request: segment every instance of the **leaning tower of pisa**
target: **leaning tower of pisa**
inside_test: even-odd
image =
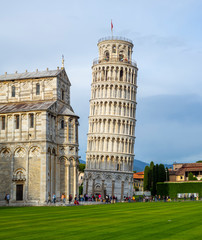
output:
[[[94,60],[92,68],[92,78],[90,108],[89,123],[88,139],[86,157],[86,168],[84,176],[84,194],[92,195],[101,194],[103,199],[107,195],[117,197],[120,201],[125,196],[132,196],[133,188],[133,168],[134,152],[135,130],[136,93],[137,87],[136,82],[138,69],[136,63],[132,61],[132,54],[133,44],[131,40],[120,37],[108,37],[103,38],[98,41],[99,58]]]

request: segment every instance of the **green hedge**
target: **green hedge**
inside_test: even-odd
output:
[[[157,194],[163,196],[163,195],[168,196],[169,196],[172,198],[176,198],[178,193],[199,193],[199,197],[202,197],[202,182],[184,182],[180,183],[157,183]]]

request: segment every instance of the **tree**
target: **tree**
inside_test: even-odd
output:
[[[167,181],[166,180],[166,175],[165,168],[163,164],[160,164],[159,167],[158,181],[161,182]]]
[[[79,195],[82,195],[83,193],[83,185],[82,183],[79,187]]]
[[[156,193],[156,182],[157,184],[156,179],[156,167],[154,164],[152,171],[152,181],[151,194],[154,196]]]
[[[153,170],[154,164],[154,162],[152,160],[150,163],[150,169]]]
[[[196,163],[202,163],[202,160],[198,160],[200,161],[196,161]]]
[[[191,171],[188,175],[188,180],[190,181],[194,180],[193,173]]]
[[[153,187],[153,173],[154,163],[152,160],[150,163],[150,168],[148,182],[149,188],[150,190],[150,192]]]
[[[167,166],[166,169],[166,181],[169,181],[169,171]]]
[[[160,165],[156,164],[155,169],[155,181],[156,183],[159,182],[159,166]]]
[[[144,189],[145,191],[150,190],[149,187],[149,174],[150,170],[149,166],[146,166],[144,170]]]
[[[80,172],[84,172],[85,167],[86,165],[82,163],[79,163],[79,170]]]

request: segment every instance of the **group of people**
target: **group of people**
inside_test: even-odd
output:
[[[80,196],[79,200],[82,201],[86,201],[84,202],[89,201],[96,202],[100,201],[98,202],[114,203],[118,201],[117,197],[116,196],[112,196],[106,195],[105,198],[104,197],[103,199],[101,194],[97,194],[93,195],[95,194],[89,196],[88,194],[84,194],[84,196]]]
[[[50,194],[48,196],[47,204],[52,203],[54,203],[55,205],[56,201],[56,195],[57,194],[53,193],[52,198]],[[60,198],[60,202],[65,203],[66,203],[66,197],[64,193],[63,193]],[[77,198],[77,195],[75,195],[74,202],[75,205],[79,205],[79,202]],[[69,203],[71,203],[73,199],[72,195],[70,193],[69,198]]]

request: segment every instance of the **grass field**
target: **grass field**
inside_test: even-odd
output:
[[[147,239],[176,239],[180,240],[191,239],[202,239],[202,202],[170,202],[166,203],[162,202],[153,203],[122,203],[105,205],[60,207],[20,207],[0,208],[0,239],[88,239],[138,239],[142,240]]]

